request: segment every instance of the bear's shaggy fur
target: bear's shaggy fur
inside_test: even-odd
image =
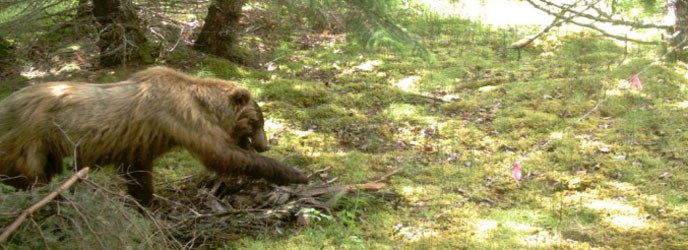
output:
[[[55,82],[33,85],[18,91],[0,102],[0,178],[4,183],[23,189],[48,183],[53,175],[61,173],[63,157],[74,156],[78,167],[112,164],[119,168],[127,179],[129,193],[141,203],[148,204],[152,201],[153,188],[151,171],[154,159],[177,145],[188,150],[204,164],[206,168],[221,175],[245,175],[252,178],[263,178],[276,184],[305,183],[307,178],[300,172],[273,159],[259,155],[250,148],[260,151],[267,150],[262,114],[258,105],[252,98],[248,90],[230,81],[196,78],[165,67],[154,67],[134,74],[130,79],[121,82],[106,84],[95,84],[68,82]]]

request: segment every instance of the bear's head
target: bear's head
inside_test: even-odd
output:
[[[253,149],[258,152],[263,152],[269,149],[266,133],[264,129],[264,117],[259,105],[253,99],[240,111],[234,132],[234,138],[238,139],[240,147],[249,150]]]

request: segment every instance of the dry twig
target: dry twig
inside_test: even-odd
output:
[[[625,21],[605,17],[606,15],[595,16],[585,13],[588,9],[592,8],[599,12],[599,10],[594,8],[594,4],[598,3],[598,1],[588,4],[587,8],[582,11],[572,10],[575,5],[569,6],[564,6],[555,4],[545,0],[525,0],[534,7],[548,14],[556,17],[556,19],[565,19],[565,22],[569,22],[573,24],[595,30],[603,35],[614,39],[642,44],[657,44],[657,41],[646,41],[613,34],[608,32],[603,29],[598,27],[593,23],[605,23],[615,25],[620,25],[640,29],[651,29],[649,28],[664,29],[669,28],[669,26]],[[573,20],[572,17],[580,17],[593,22],[585,23],[579,21]],[[560,10],[559,12],[550,9],[542,5],[545,5]],[[566,17],[570,12],[571,16]],[[536,1],[540,2],[540,4],[534,2]]]
[[[520,49],[525,47],[539,37],[550,30],[550,29],[554,27],[570,21],[579,14],[575,14],[568,17],[564,18],[564,14],[576,5],[572,4],[565,9],[563,9],[557,14],[552,14],[556,17],[550,24],[535,35],[527,37],[511,44],[508,48]]]
[[[597,16],[585,13],[585,11],[577,11],[568,9],[565,6],[557,4],[553,2],[545,0],[537,0],[540,2],[548,6],[551,6],[557,9],[565,9],[573,14],[592,20],[596,22],[609,23],[615,25],[620,25],[643,29],[651,28],[662,29],[667,29],[672,27],[668,25],[658,25],[650,23],[640,22],[636,22],[618,19],[611,18],[611,15],[603,12],[597,8],[594,8],[599,15]],[[536,6],[531,0],[527,0],[530,4],[541,10],[545,7],[538,7],[539,5]],[[601,1],[596,1],[587,5],[593,6]]]
[[[394,175],[400,171],[400,169],[394,169],[394,170],[384,175],[378,177],[372,180],[373,183],[387,181],[389,177],[393,176]]]
[[[368,191],[377,191],[383,189],[387,187],[387,185],[383,183],[362,183],[364,184],[360,184],[348,185],[343,188],[350,192],[361,190]]]

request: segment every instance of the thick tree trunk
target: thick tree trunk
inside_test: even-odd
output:
[[[230,59],[235,62],[241,63],[245,63],[245,59],[239,53],[235,53],[238,39],[239,22],[242,12],[242,7],[247,0],[214,0],[209,7],[207,16],[203,27],[195,44],[195,48],[201,51]]]
[[[98,45],[100,49],[100,66],[107,67],[122,64],[131,61],[142,61],[148,63],[152,62],[152,50],[141,28],[139,19],[134,11],[132,4],[130,0],[98,0],[93,2],[93,13],[97,21],[100,25],[99,30],[100,31]]]
[[[669,15],[673,15],[675,22],[671,31],[669,44],[674,51],[671,53],[670,57],[675,60],[679,60],[684,62],[688,62],[688,0],[667,0],[667,6],[669,9]]]

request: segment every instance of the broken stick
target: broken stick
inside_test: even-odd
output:
[[[32,214],[37,210],[51,201],[64,190],[70,187],[79,179],[83,178],[89,171],[89,167],[84,167],[76,173],[71,176],[61,185],[56,189],[51,192],[45,197],[38,202],[23,211],[14,221],[14,222],[7,227],[0,236],[0,243],[6,240],[12,232],[16,230],[27,217]]]

